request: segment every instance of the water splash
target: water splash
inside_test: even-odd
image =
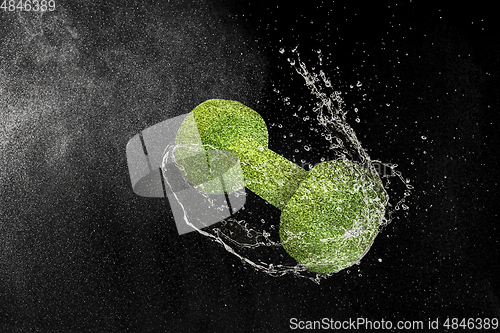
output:
[[[393,220],[393,214],[401,209],[408,211],[409,207],[405,203],[413,188],[409,179],[405,179],[395,164],[372,160],[361,144],[354,131],[347,121],[348,110],[342,96],[342,92],[334,89],[331,81],[321,67],[323,63],[321,51],[317,51],[320,70],[316,72],[309,70],[306,64],[301,59],[296,47],[291,51],[292,56],[287,59],[293,70],[303,78],[305,84],[315,101],[315,105],[311,109],[299,106],[293,112],[293,116],[298,122],[315,120],[320,127],[321,134],[329,143],[328,148],[336,158],[354,161],[374,173],[378,173],[383,181],[386,190],[392,187],[397,183],[403,184],[405,190],[402,198],[386,196],[386,214],[380,224],[380,230]],[[321,280],[337,273],[322,274],[312,273],[301,264],[294,261],[285,251],[280,241],[276,223],[271,223],[258,214],[255,220],[240,220],[230,217],[208,228],[198,229],[191,223],[190,218],[183,207],[185,223],[197,230],[200,234],[222,245],[227,251],[255,269],[275,277],[292,274],[297,277],[306,278],[318,284]],[[176,163],[174,153],[178,146],[170,146],[165,149],[162,168],[171,163]],[[345,239],[360,238],[363,234],[361,224],[345,231]],[[290,133],[289,137],[297,136],[296,142],[306,151],[310,151],[310,146],[301,142],[300,136]],[[293,106],[290,96],[282,96],[283,103],[288,107]],[[351,88],[360,88],[363,84],[358,80]],[[276,127],[283,128],[282,124],[269,124]],[[280,54],[285,54],[285,49],[279,49]],[[282,94],[279,90],[275,88],[275,93]],[[171,188],[167,178],[165,184]],[[175,199],[182,205],[174,192]],[[315,117],[310,117],[310,110]],[[356,116],[359,110],[355,108]],[[353,264],[359,264],[359,259]],[[394,178],[395,182],[390,181]]]
[[[220,244],[229,252],[237,257],[244,263],[248,264],[254,268],[264,272],[272,276],[282,276],[289,273],[298,274],[302,273],[310,276],[314,280],[314,273],[309,272],[306,268],[300,265],[280,263],[275,260],[270,261],[269,256],[285,258],[286,252],[279,241],[275,240],[271,237],[274,232],[275,227],[269,227],[270,230],[266,230],[267,225],[262,218],[260,223],[249,222],[232,218],[228,218],[222,221],[217,225],[202,229],[197,228],[192,222],[181,201],[174,190],[174,189],[166,177],[165,182],[184,212],[183,218],[185,223],[194,229],[203,236],[207,237]],[[162,170],[166,170],[167,166],[173,163],[181,169],[183,167],[177,163],[175,156],[175,150],[185,148],[181,145],[170,145],[164,150],[162,164]],[[205,202],[199,202],[200,205],[213,205],[208,196],[203,192],[201,187],[194,187],[206,200]],[[217,148],[210,146],[211,150]]]
[[[300,60],[300,55],[296,48],[291,50],[293,57],[287,59],[292,68],[304,79],[306,86],[311,94],[315,97],[316,105],[311,109],[315,115],[318,123],[322,128],[325,138],[330,144],[329,148],[334,151],[336,157],[342,159],[348,159],[357,162],[369,170],[377,173],[384,181],[385,188],[388,189],[395,186],[391,182],[391,178],[396,177],[398,182],[403,186],[403,197],[396,195],[388,200],[387,205],[387,213],[384,219],[384,226],[392,221],[394,212],[402,209],[409,210],[408,206],[404,204],[413,189],[410,179],[404,178],[402,173],[396,169],[398,165],[388,162],[383,162],[379,160],[372,160],[357,137],[355,132],[347,121],[348,110],[342,97],[342,91],[333,90],[333,86],[330,80],[321,68],[317,74],[309,70],[304,62]],[[323,59],[321,50],[317,50],[317,54],[320,68],[323,64]],[[362,87],[362,83],[359,80],[355,85],[358,88]],[[359,108],[354,108],[355,113],[358,114]],[[359,115],[354,121],[359,122]],[[328,94],[327,90],[332,90]],[[362,95],[366,98],[366,93]],[[353,84],[349,87],[354,88]]]

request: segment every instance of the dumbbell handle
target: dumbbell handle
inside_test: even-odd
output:
[[[250,138],[241,137],[235,139],[228,149],[238,154],[243,174],[246,187],[259,196],[279,209],[283,210],[289,200],[293,195],[302,181],[307,177],[308,172],[299,166],[290,161]]]

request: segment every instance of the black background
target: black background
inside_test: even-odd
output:
[[[409,1],[363,4],[318,2],[302,3],[280,3],[273,1],[169,1],[164,3],[76,1],[69,3],[57,1],[57,11],[41,16],[1,11],[0,70],[0,331],[8,332],[288,332],[291,317],[306,320],[364,318],[375,320],[415,320],[500,317],[498,270],[497,160],[500,63],[499,25],[493,5],[424,5]],[[275,278],[248,267],[217,244],[195,233],[178,236],[166,200],[136,197],[130,188],[125,152],[126,141],[141,130],[162,120],[188,112],[207,98],[237,99],[261,113],[268,124],[281,123],[283,127],[270,126],[270,147],[291,160],[315,163],[329,155],[327,142],[309,130],[310,124],[292,116],[298,107],[312,102],[301,78],[286,61],[295,46],[309,68],[318,66],[317,49],[323,53],[323,69],[331,79],[336,90],[343,91],[350,123],[372,158],[395,164],[416,189],[407,200],[408,211],[395,212],[393,221],[384,229],[361,264],[340,272],[319,284],[291,276]],[[246,205],[253,215],[244,217],[250,222],[264,217],[277,225],[280,213],[249,192]],[[282,137],[291,132],[311,144],[314,150],[306,153],[298,142]],[[348,88],[361,81],[361,91]],[[285,96],[292,97],[290,106],[282,102]]]

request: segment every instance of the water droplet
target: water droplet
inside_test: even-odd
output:
[[[421,136],[422,140],[427,140],[427,137],[425,136]]]
[[[354,110],[357,114],[358,110],[359,112],[358,108],[354,108]]]
[[[310,151],[311,148],[309,147],[311,146],[305,145],[304,148],[306,151]]]
[[[358,117],[354,120],[358,123],[360,123],[360,118]]]
[[[282,55],[285,51],[285,49],[284,48],[280,48],[279,51]]]
[[[282,128],[283,127],[282,124],[278,124],[278,128]]]
[[[377,260],[380,262],[384,261],[380,258]]]
[[[356,85],[357,87],[361,87],[362,85],[362,84],[359,80]]]

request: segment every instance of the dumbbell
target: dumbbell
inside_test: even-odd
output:
[[[368,251],[378,233],[385,211],[387,195],[380,179],[376,173],[366,169],[358,164],[347,160],[334,160],[319,163],[309,172],[278,154],[268,149],[268,134],[265,122],[258,113],[237,101],[215,99],[204,102],[196,107],[180,126],[176,138],[176,145],[180,147],[176,152],[175,157],[187,180],[196,185],[201,185],[214,177],[206,167],[200,168],[204,163],[211,164],[210,156],[216,156],[218,151],[228,151],[236,153],[243,175],[243,185],[239,179],[224,187],[226,191],[244,186],[265,200],[281,210],[279,235],[282,244],[288,254],[311,271],[318,273],[337,272],[358,262]],[[190,159],[191,152],[203,149],[208,153],[202,158]],[[206,193],[213,193],[221,189],[205,188]],[[226,165],[216,172],[225,172],[231,165]],[[201,138],[201,145],[193,141],[194,137]]]

